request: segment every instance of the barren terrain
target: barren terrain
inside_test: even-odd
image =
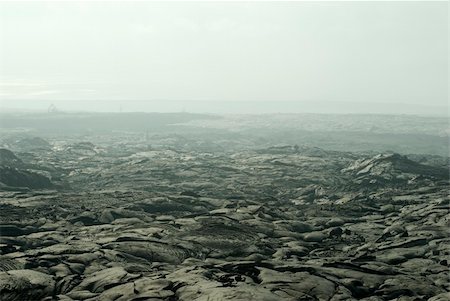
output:
[[[393,119],[392,132],[387,122],[377,129],[371,127],[369,118],[365,127],[356,129],[357,117],[353,121],[335,116],[328,118],[328,126],[323,122],[296,123],[302,116],[277,116],[268,118],[250,117],[243,122],[243,117],[192,116],[188,114],[181,118],[162,115],[156,121],[147,115],[126,129],[113,116],[103,128],[100,122],[83,123],[85,117],[43,119],[47,124],[29,116],[9,117],[2,126],[0,157],[0,300],[372,300],[420,300],[441,301],[449,299],[449,190],[448,157],[444,156],[447,127],[442,120],[419,118],[420,130],[415,129],[413,120],[406,117]],[[17,127],[20,117],[27,122],[27,127]],[[80,123],[69,123],[65,132],[64,121],[77,119]],[[390,117],[375,116],[373,124]],[[143,128],[146,118],[155,122]],[[396,143],[392,135],[399,137],[403,143]],[[366,142],[357,144],[364,135]],[[339,136],[347,139],[339,144]]]

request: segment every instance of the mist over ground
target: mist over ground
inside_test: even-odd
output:
[[[448,156],[448,140],[449,130],[447,117],[383,114],[316,114],[312,113],[296,114],[291,113],[267,114],[196,114],[184,112],[172,113],[150,113],[138,112],[130,113],[60,112],[32,113],[28,112],[16,113],[0,113],[0,129],[4,138],[12,133],[16,135],[51,137],[58,136],[63,138],[77,135],[88,141],[97,142],[97,135],[114,136],[114,132],[127,132],[136,137],[150,137],[161,134],[170,135],[179,135],[209,141],[212,152],[215,144],[219,150],[229,148],[231,145],[221,145],[221,138],[227,136],[248,141],[237,147],[242,150],[275,145],[302,145],[342,151],[395,152],[406,154],[426,154]]]

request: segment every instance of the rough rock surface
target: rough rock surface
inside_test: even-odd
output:
[[[76,141],[60,144],[56,141],[35,156],[23,157],[1,150],[2,160],[22,161],[44,171],[64,184],[56,190],[20,190],[3,189],[0,193],[0,294],[3,300],[304,300],[447,300],[450,288],[448,278],[450,257],[448,232],[449,214],[448,175],[441,166],[426,165],[396,154],[384,154],[375,156],[288,146],[229,152],[176,151],[167,146],[169,137],[160,137],[161,148],[150,148],[139,144],[105,143],[97,145]],[[14,178],[7,174],[8,182]]]

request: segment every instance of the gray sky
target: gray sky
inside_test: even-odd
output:
[[[448,3],[444,2],[252,2],[247,3],[197,2],[39,2],[0,2],[0,101],[2,107],[47,108],[51,102],[64,109],[110,109],[115,111],[119,103],[137,110],[161,110],[161,99],[188,105],[190,101],[217,102],[237,101],[258,102],[257,107],[268,101],[315,102],[393,103],[447,106],[448,98]]]

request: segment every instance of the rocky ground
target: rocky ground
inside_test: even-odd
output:
[[[390,153],[374,154],[330,151],[312,147],[289,145],[242,150],[204,151],[207,145],[171,136],[157,136],[150,147],[147,142],[120,139],[110,142],[100,137],[89,142],[74,138],[44,140],[36,137],[4,142],[0,154],[0,272],[0,300],[374,300],[449,300],[449,205],[448,158],[425,156],[406,156]]]

